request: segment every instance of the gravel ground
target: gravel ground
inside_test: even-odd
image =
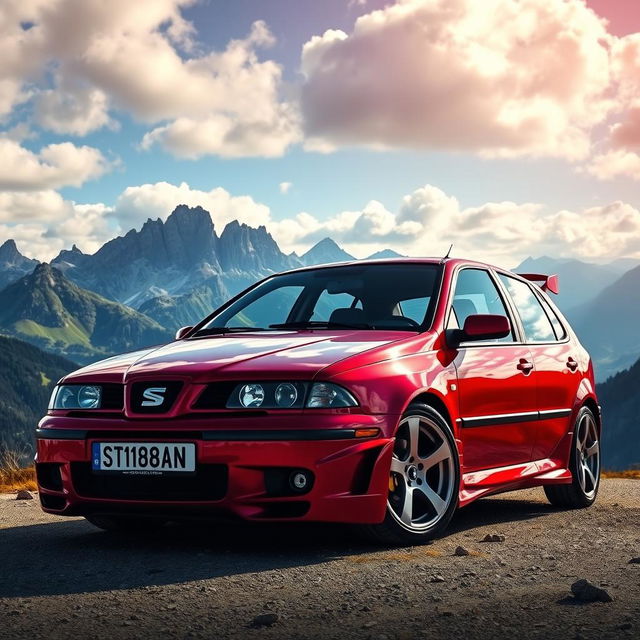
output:
[[[150,539],[123,538],[100,532],[81,519],[64,519],[42,514],[37,501],[16,501],[14,496],[0,495],[0,638],[276,638],[371,638],[380,640],[426,638],[636,638],[640,637],[640,565],[629,561],[640,556],[640,480],[604,480],[596,506],[586,510],[563,512],[549,507],[541,489],[506,494],[474,503],[457,514],[448,536],[428,546],[382,550],[364,544],[346,528],[330,526],[191,527],[174,525]],[[614,602],[580,603],[571,596],[570,585],[583,577],[606,589]],[[505,537],[503,542],[481,542],[488,533]],[[458,545],[467,549],[471,555],[455,556]]]

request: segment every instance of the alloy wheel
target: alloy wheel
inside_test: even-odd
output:
[[[598,486],[600,470],[600,447],[596,423],[590,413],[585,413],[580,420],[576,428],[576,469],[579,484],[586,497],[590,499],[595,495]]]
[[[427,417],[412,415],[404,418],[399,426],[391,464],[390,475],[389,511],[398,524],[413,532],[419,532],[432,527],[444,516],[450,506],[454,491],[455,481],[454,457],[450,442],[442,427]]]

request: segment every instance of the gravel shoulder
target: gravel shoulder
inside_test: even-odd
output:
[[[37,500],[16,501],[14,496],[0,494],[0,638],[253,638],[372,638],[380,640],[427,638],[627,638],[640,637],[640,565],[628,562],[640,556],[640,480],[604,479],[597,503],[589,509],[563,513],[549,506],[541,489],[510,493],[480,501],[458,512],[448,536],[428,546],[381,550],[364,544],[344,526],[171,526],[151,539],[118,537],[98,531],[81,519],[61,519],[41,513]],[[608,590],[614,602],[580,603],[571,596],[570,585],[583,577]],[[503,542],[481,542],[488,533],[505,537]],[[470,556],[453,555],[458,545],[468,549]]]

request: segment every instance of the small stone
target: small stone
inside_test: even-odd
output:
[[[504,542],[505,540],[505,536],[500,534],[488,534],[483,538],[482,542]]]
[[[630,622],[627,622],[620,624],[618,627],[619,630],[627,631],[632,629],[632,625]]]
[[[252,620],[251,626],[255,627],[259,627],[270,626],[274,624],[278,621],[279,617],[276,613],[265,613],[257,616]]]
[[[582,579],[575,582],[571,585],[571,590],[576,599],[585,602],[612,602],[613,599],[607,590],[597,586],[585,579]]]
[[[638,557],[634,557],[629,560],[629,564],[640,564],[640,556]]]
[[[431,583],[440,583],[445,582],[445,578],[441,575],[437,574],[431,577],[430,580]]]
[[[469,556],[470,554],[469,550],[462,546],[457,546],[454,552],[455,557],[456,556]]]
[[[374,621],[368,621],[363,624],[363,628],[368,629],[373,627],[376,626],[377,623]]]
[[[18,491],[16,496],[16,500],[30,500],[34,499],[32,494],[29,491],[25,490],[21,490],[19,491]]]

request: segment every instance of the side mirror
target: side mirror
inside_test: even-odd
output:
[[[448,332],[448,343],[453,348],[457,348],[461,342],[468,342],[498,339],[508,336],[511,332],[511,327],[508,318],[502,315],[484,314],[475,314],[467,317],[465,321],[463,329],[455,330]]]
[[[183,326],[185,327],[181,327],[176,333],[176,337],[175,335],[176,340],[180,340],[186,336],[193,328],[193,326]]]

